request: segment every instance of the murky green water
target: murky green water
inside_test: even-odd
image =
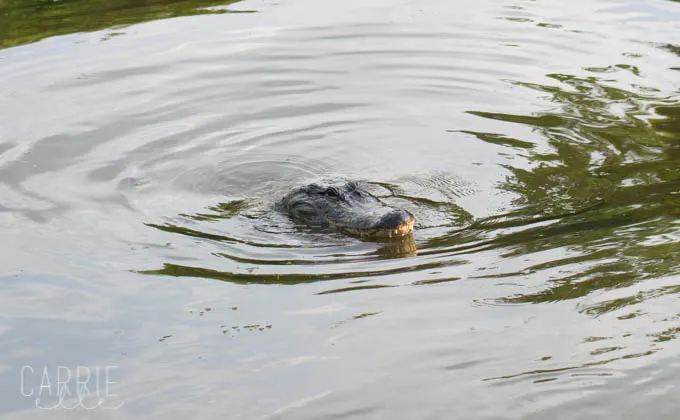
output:
[[[310,1],[0,1],[0,309],[0,412],[9,418],[72,417],[95,418],[489,418],[587,418],[674,419],[678,410],[680,291],[680,3],[666,0],[528,1],[501,0],[336,2]],[[331,174],[360,179],[383,200],[417,215],[415,235],[399,241],[369,242],[335,233],[305,230],[271,208],[293,186]],[[108,366],[109,393],[82,372],[103,372]]]

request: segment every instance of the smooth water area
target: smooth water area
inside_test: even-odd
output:
[[[586,418],[675,419],[680,408],[680,275],[680,3],[667,0],[503,0],[197,1],[0,0],[0,321],[0,416],[15,419],[57,418],[400,419],[582,419]],[[412,237],[382,242],[362,240],[331,230],[306,229],[273,209],[275,201],[295,186],[330,175],[358,179],[385,202],[412,212],[418,220]],[[77,368],[111,369],[107,395],[88,377],[88,392],[76,395]],[[70,374],[59,395],[56,376]]]

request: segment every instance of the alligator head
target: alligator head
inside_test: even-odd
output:
[[[355,182],[342,180],[331,180],[311,184],[295,188],[280,201],[279,208],[295,220],[302,222],[311,226],[332,226],[348,233],[360,236],[381,237],[389,237],[402,236],[409,234],[413,229],[415,218],[409,211],[394,209],[372,195]]]

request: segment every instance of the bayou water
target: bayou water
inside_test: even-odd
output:
[[[680,222],[680,2],[665,0],[546,0],[210,1],[72,0],[68,1],[0,0],[0,390],[0,415],[5,418],[219,419],[675,419],[680,408]],[[330,175],[360,180],[376,196],[417,216],[413,236],[379,243],[297,225],[273,209],[276,200],[296,185]]]

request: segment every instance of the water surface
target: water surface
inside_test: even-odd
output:
[[[0,143],[1,305],[0,410],[11,419],[49,416],[20,391],[40,388],[39,374],[20,384],[22,368],[116,366],[114,410],[56,410],[64,417],[159,418],[537,418],[673,418],[679,407],[675,382],[678,371],[680,215],[680,3],[669,1],[415,1],[341,2],[237,2],[0,2]],[[273,210],[274,202],[292,187],[330,174],[356,178],[388,203],[411,210],[418,220],[413,237],[387,242],[364,241],[335,232],[304,229]],[[57,397],[43,395],[44,405]]]

